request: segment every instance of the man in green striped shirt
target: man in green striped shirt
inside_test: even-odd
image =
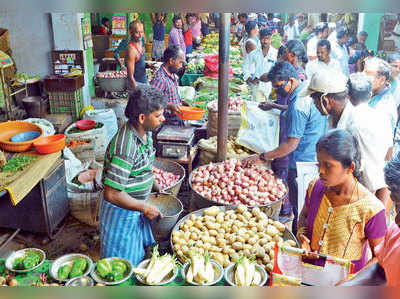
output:
[[[163,110],[167,103],[166,97],[158,90],[147,85],[134,90],[130,96],[125,112],[128,121],[118,131],[110,143],[106,152],[103,176],[103,183],[105,187],[104,198],[101,203],[99,215],[101,246],[101,258],[115,256],[128,259],[135,265],[144,257],[144,249],[154,242],[149,220],[156,218],[161,215],[160,211],[147,200],[154,184],[154,178],[152,167],[155,156],[151,135],[151,131],[158,127],[164,121]]]

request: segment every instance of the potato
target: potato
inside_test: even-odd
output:
[[[181,249],[184,254],[187,254],[189,251],[189,247],[187,245],[183,245]]]
[[[224,221],[224,213],[220,212],[216,217],[216,222],[220,223],[221,225]]]
[[[196,241],[200,238],[199,237],[197,233],[193,232],[192,232],[190,236],[190,239]]]
[[[270,250],[269,253],[269,257],[270,255],[271,260],[274,260],[275,252],[274,250]]]
[[[236,252],[232,254],[230,254],[230,260],[235,263],[239,260],[239,254],[237,254]]]
[[[263,263],[262,259],[258,258],[257,257],[256,262],[258,265],[263,265]]]
[[[243,243],[241,242],[235,242],[232,244],[232,248],[236,250],[240,250],[243,249]]]
[[[271,262],[271,260],[268,254],[265,254],[262,260],[264,265],[266,265]]]
[[[206,242],[204,243],[202,248],[205,250],[210,250],[211,246],[212,246],[211,243]]]
[[[186,220],[184,223],[184,225],[188,225],[189,227],[193,226],[194,222],[193,224],[193,220],[192,222],[189,218],[189,220]]]
[[[283,241],[283,240],[279,235],[275,235],[273,238],[273,242],[274,241],[278,243],[282,243]]]
[[[211,230],[213,229],[209,230],[209,235],[212,236],[217,236],[218,234],[219,233],[215,230]]]
[[[279,234],[279,233],[278,229],[274,226],[272,225],[268,225],[266,229],[266,233],[272,237],[274,237],[274,236]]]
[[[247,220],[242,214],[238,214],[240,215],[237,215],[237,220],[242,221],[240,222],[246,223],[247,221]]]
[[[243,251],[243,255],[248,258],[252,257],[251,256],[251,250],[247,249],[244,249]]]
[[[216,241],[216,245],[221,248],[224,248],[226,245],[227,241],[223,238],[217,238]]]
[[[237,235],[236,238],[236,242],[239,242],[243,244],[245,243],[245,241],[243,237],[239,235]]]
[[[250,212],[247,211],[242,214],[247,220],[251,219],[252,215]]]
[[[210,230],[215,230],[217,228],[214,222],[208,221],[205,223],[205,226]]]
[[[264,258],[265,254],[265,249],[262,247],[256,244],[255,247],[256,245],[255,249],[256,247],[255,251],[254,248],[252,253],[256,255],[256,257],[260,258]]]
[[[255,226],[254,225],[251,229],[252,232],[257,233],[258,231],[257,227]]]
[[[270,263],[266,265],[265,269],[266,271],[271,272],[273,269],[273,263]]]
[[[295,241],[293,240],[288,240],[284,241],[285,246],[293,247],[297,247],[297,245]]]
[[[197,218],[197,216],[193,214],[192,214],[189,219],[193,222],[195,222]]]
[[[271,219],[268,219],[268,224],[273,224],[275,222]]]
[[[247,206],[246,206],[242,204],[238,205],[238,206],[236,210],[238,213],[243,214],[243,213],[248,211],[248,210]]]
[[[216,252],[218,253],[214,253],[214,259],[221,265],[225,264],[224,263],[224,255],[222,253]]]
[[[213,245],[216,245],[216,238],[214,237],[209,237],[209,243]]]
[[[238,232],[239,228],[238,226],[234,224],[233,226],[232,224],[232,228],[231,232],[236,233]]]
[[[203,226],[203,224],[200,220],[196,220],[194,224],[195,228],[196,226],[197,228],[202,230]]]
[[[204,211],[204,215],[211,216],[215,216],[219,215],[217,214],[221,212],[219,207],[215,206],[211,206],[213,207],[208,208],[205,210]]]
[[[179,244],[174,244],[173,248],[174,248],[175,251],[181,250],[181,245]]]
[[[220,247],[213,245],[210,247],[210,251],[213,252],[222,252],[222,248],[218,248]]]
[[[235,242],[236,240],[236,235],[232,234],[228,234],[230,235],[225,236],[225,238],[229,244],[231,244]]]
[[[245,228],[241,227],[241,229],[240,227],[237,233],[239,235],[243,237],[244,237],[244,235],[249,231]]]
[[[253,245],[257,243],[257,238],[253,237],[254,238],[251,238],[247,240],[248,244]]]
[[[243,236],[243,240],[244,238],[245,242],[248,242],[249,239],[253,237],[252,236],[250,233],[246,232]]]
[[[256,216],[260,215],[261,211],[259,207],[254,207],[251,211],[251,212],[254,217],[258,217]]]
[[[274,221],[274,224],[273,225],[277,228],[279,232],[284,232],[286,230],[286,226],[278,221]]]
[[[229,215],[229,216],[233,214],[235,214],[235,210],[229,210],[225,212],[225,215]]]
[[[197,242],[196,240],[196,247],[201,248],[203,247],[204,243],[200,238]]]
[[[258,243],[260,246],[263,246],[268,243],[268,240],[265,238],[263,238],[259,240]]]
[[[252,245],[248,244],[244,244],[243,247],[244,250],[247,249],[251,251],[253,247]]]
[[[178,256],[183,257],[184,254],[183,254],[182,250],[177,250],[176,253]]]
[[[182,236],[183,234],[184,233],[180,230],[173,232],[172,235],[173,239],[174,237],[178,237],[178,238]]]
[[[237,215],[235,214],[231,214],[230,216],[230,220],[236,220],[237,219]]]
[[[190,227],[188,225],[184,224],[182,227],[183,232],[185,232],[189,231]]]
[[[226,267],[231,263],[230,258],[228,254],[226,254],[222,257],[224,258],[223,261],[223,265],[224,269]]]

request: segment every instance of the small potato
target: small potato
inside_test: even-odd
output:
[[[247,211],[242,214],[247,220],[251,219],[252,215],[250,212]]]
[[[220,234],[225,234],[226,233],[225,229],[221,226],[221,227],[217,229],[217,232]]]
[[[247,231],[243,236],[243,240],[244,238],[245,242],[249,242],[247,241],[252,237],[251,234],[250,235]]]
[[[243,237],[247,232],[247,229],[246,229],[242,227],[241,229],[240,227],[237,233],[239,235]]]
[[[245,241],[243,237],[239,235],[237,235],[236,238],[236,242],[239,242],[243,244],[245,243]]]
[[[189,247],[187,245],[183,245],[181,249],[184,254],[185,254],[189,252]]]
[[[216,230],[217,228],[216,224],[215,222],[207,221],[205,224],[208,229],[211,230]]]
[[[220,212],[216,217],[216,222],[219,222],[217,223],[223,224],[224,220],[224,213]]]
[[[205,250],[210,250],[210,249],[212,245],[210,243],[206,242],[204,243],[202,248]]]
[[[253,247],[251,244],[244,244],[243,247],[244,251],[245,250],[247,249],[251,251]]]
[[[201,239],[197,241],[196,242],[196,247],[201,248],[203,247],[204,243]]]
[[[273,263],[270,263],[266,265],[265,269],[266,271],[271,272],[273,269]]]
[[[232,230],[230,230],[234,233],[237,233],[239,229],[239,227],[238,226],[234,224],[232,227]]]
[[[185,232],[189,231],[190,227],[188,225],[184,224],[182,227],[183,232]]]
[[[216,245],[220,247],[221,248],[225,247],[227,242],[224,238],[217,238],[216,241]]]
[[[244,216],[245,215],[240,214],[238,215],[237,216],[237,220],[238,220],[244,223],[248,221],[247,220]]]
[[[268,219],[268,224],[273,224],[275,222],[271,219]]]
[[[287,240],[285,242],[284,240],[284,244],[287,246],[292,247],[297,247],[297,245],[295,241],[293,240]]]
[[[205,226],[203,226],[200,228],[203,233],[207,233],[208,235],[208,228]]]
[[[226,254],[222,257],[224,258],[223,265],[224,269],[226,267],[231,263],[230,258],[228,254]]]
[[[193,226],[194,222],[193,224],[193,220],[192,222],[189,218],[189,220],[186,220],[184,223],[184,224],[189,226],[189,227]]]
[[[215,239],[226,239],[226,236],[227,234],[218,233],[215,237],[217,238]]]
[[[202,229],[203,228],[203,224],[200,220],[196,220],[194,224],[194,226],[198,228],[198,229]]]
[[[209,230],[209,235],[212,236],[217,236],[218,232],[215,230]]]
[[[243,243],[239,242],[235,242],[232,244],[232,248],[236,250],[242,250],[243,248]]]
[[[271,260],[268,254],[265,254],[262,260],[264,265],[266,265],[271,262]]]
[[[280,232],[284,232],[286,229],[285,225],[281,223],[278,221],[274,221],[274,224],[273,224]]]
[[[251,255],[251,250],[247,249],[244,249],[243,251],[243,255],[248,258],[250,258],[252,254]]]
[[[213,222],[215,222],[216,218],[215,220],[215,217],[209,216],[204,216],[204,222],[206,222],[207,224],[208,221]]]
[[[190,239],[196,241],[200,238],[199,237],[197,233],[192,232],[190,236]]]
[[[209,237],[209,243],[213,245],[216,245],[216,238],[214,237]]]
[[[248,210],[247,206],[246,206],[242,204],[241,204],[236,208],[238,209],[236,209],[238,213],[242,214],[248,211]]]
[[[181,245],[179,244],[174,244],[174,246],[173,246],[175,251],[181,250]]]
[[[223,265],[224,261],[224,255],[221,253],[218,252],[214,253],[214,259],[221,265]]]
[[[215,216],[219,215],[217,214],[221,212],[219,207],[215,206],[211,206],[213,207],[208,208],[204,211],[204,215],[211,216]]]
[[[251,229],[251,231],[253,231],[255,233],[259,232],[258,231],[257,227],[255,226],[254,225]]]
[[[197,218],[197,216],[193,214],[192,214],[189,219],[193,222],[195,222]]]
[[[211,252],[222,252],[222,248],[218,247],[219,246],[212,245],[210,249]]]
[[[236,263],[239,259],[239,254],[237,254],[236,252],[232,254],[230,254],[230,259],[231,261]]]
[[[283,241],[283,240],[279,235],[275,235],[273,238],[273,242],[274,241],[277,243],[282,243]]]
[[[260,215],[261,211],[259,207],[254,207],[251,211],[251,212],[254,217],[258,217],[256,216]]]
[[[183,232],[179,230],[172,233],[172,235],[173,239],[175,237],[181,237],[183,234]]]
[[[232,244],[233,243],[236,241],[236,235],[232,234],[228,235],[226,239],[227,239],[228,243]]]
[[[258,243],[260,246],[263,246],[268,243],[268,240],[265,238],[263,238],[259,240]]]
[[[273,260],[275,255],[275,251],[274,250],[270,250],[272,251],[269,251],[269,255],[271,259],[272,260]]]
[[[237,218],[237,214],[231,214],[230,216],[230,220],[236,220]]]
[[[183,254],[182,250],[177,250],[176,252],[178,256],[183,257],[184,254]]]
[[[248,239],[247,242],[251,245],[253,245],[257,243],[257,239],[253,237],[253,238]]]
[[[272,225],[268,225],[268,227],[266,229],[266,233],[272,237],[274,237],[274,236],[279,234],[279,232],[277,228],[274,228],[276,227]]]

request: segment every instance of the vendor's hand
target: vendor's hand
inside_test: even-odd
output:
[[[316,252],[312,252],[311,246],[310,245],[310,241],[304,234],[300,234],[299,236],[301,248],[305,250],[307,252],[302,256],[309,259],[316,259],[318,258],[318,254]]]
[[[241,161],[244,167],[250,167],[256,164],[258,164],[263,163],[258,154],[253,154],[255,155],[250,155],[250,156],[246,158]]]
[[[267,100],[268,101],[261,102],[258,107],[262,110],[265,111],[266,111],[270,110],[274,108],[273,104],[275,104],[271,101]]]
[[[172,104],[170,105],[168,105],[168,109],[173,113],[177,115],[180,114],[182,114],[180,110],[179,111],[179,106]]]
[[[137,87],[137,85],[135,81],[128,80],[129,84],[128,82],[129,86],[133,89],[136,89]]]
[[[158,216],[162,217],[162,214],[157,207],[153,205],[149,205],[149,206],[145,208],[144,213],[147,219],[148,218],[150,220],[156,219]]]
[[[185,101],[182,101],[182,106],[190,106],[190,104]]]

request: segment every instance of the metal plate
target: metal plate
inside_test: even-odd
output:
[[[167,141],[175,141],[188,142],[193,138],[195,129],[194,127],[189,127],[169,126],[167,125],[162,127],[162,128],[157,135],[157,140],[160,141],[162,140]]]
[[[90,272],[91,272],[93,267],[93,263],[91,259],[87,256],[83,254],[73,253],[74,254],[69,254],[62,256],[54,261],[51,266],[49,272],[49,273],[53,279],[60,281],[66,282],[70,279],[65,279],[63,280],[58,277],[58,272],[59,268],[67,264],[69,264],[72,266],[73,263],[76,258],[85,258],[87,261],[87,266],[82,276],[88,276]]]
[[[67,281],[65,285],[66,286],[93,286],[94,284],[93,279],[88,276],[79,276],[81,277],[76,277]]]
[[[188,283],[195,286],[211,286],[216,284],[223,278],[224,274],[224,270],[222,266],[216,261],[212,259],[210,259],[210,263],[211,262],[214,269],[214,276],[215,280],[209,283],[204,284],[200,284],[193,281],[194,282],[188,282],[186,279],[186,274],[189,268],[190,264],[189,262],[185,263],[182,268],[181,271],[181,275],[184,280]]]
[[[28,248],[20,250],[19,250],[11,254],[6,260],[5,265],[8,270],[18,273],[24,273],[29,272],[37,268],[42,265],[46,258],[46,255],[44,251],[40,249],[34,248]],[[13,269],[13,264],[16,258],[22,257],[29,253],[33,252],[39,255],[40,255],[40,262],[34,267],[30,269],[20,270]]]
[[[224,278],[227,283],[232,286],[236,286],[236,284],[234,282],[234,271],[235,263],[232,263],[225,269]],[[267,281],[269,277],[268,273],[266,272],[264,268],[257,264],[255,265],[256,271],[259,271],[261,275],[261,281],[259,285],[260,286],[264,286]]]
[[[188,214],[179,220],[172,230],[170,238],[170,245],[174,253],[176,254],[175,250],[174,249],[172,238],[172,234],[177,231],[178,231],[180,227],[185,221],[189,219],[192,214],[198,216],[202,216],[204,212],[207,208],[203,208],[203,209],[198,210]],[[297,247],[300,248],[300,244],[292,233],[291,231],[290,231],[286,228],[284,232],[282,237],[284,241],[288,240],[292,240],[296,242]],[[237,206],[218,206],[218,208],[222,211],[220,212],[225,212],[229,210],[236,210]],[[249,211],[255,207],[248,207]],[[177,254],[177,256],[182,262],[186,262],[182,260],[181,260],[179,256]]]
[[[174,271],[170,272],[164,280],[163,280],[158,284],[157,284],[158,286],[165,285],[175,280],[178,274],[178,267],[175,267]],[[150,261],[150,259],[146,259],[137,265],[137,268],[145,269],[148,265]],[[145,281],[140,275],[136,274],[135,276],[137,280],[143,284],[148,285]]]
[[[96,267],[97,269],[97,262],[94,266],[90,274],[93,279],[98,283],[101,283],[107,285],[116,285],[121,283],[124,282],[130,278],[133,272],[133,268],[131,262],[125,259],[116,257],[110,257],[112,258],[107,258],[103,259],[106,260],[111,263],[114,261],[120,261],[124,263],[127,267],[127,269],[123,278],[123,279],[113,282],[108,281],[103,279],[97,272]]]

